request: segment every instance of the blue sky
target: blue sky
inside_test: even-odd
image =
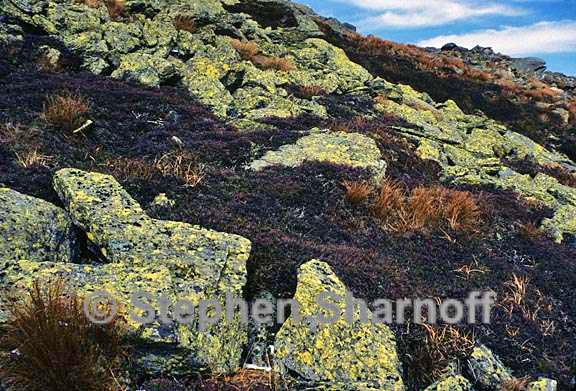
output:
[[[355,25],[362,34],[370,33],[393,41],[417,44],[421,46],[441,46],[449,41],[470,48],[478,44],[491,47],[500,52],[517,57],[535,56],[545,59],[549,69],[576,76],[576,0],[301,0],[297,1],[308,5],[323,16],[332,16]]]

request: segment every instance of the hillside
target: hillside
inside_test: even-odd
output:
[[[316,14],[306,7],[284,0],[80,0],[3,0],[0,9],[0,390],[261,390],[286,389],[367,390],[572,390],[576,382],[576,79],[545,70],[536,59],[514,59],[485,48],[418,48],[356,33],[354,27]],[[297,322],[295,312],[284,322],[244,323],[238,315],[199,331],[199,323],[183,324],[157,316],[144,326],[128,316],[131,293],[141,291],[198,304],[204,300],[223,300],[230,294],[249,301],[272,300],[274,319],[280,311],[275,301],[294,298],[305,315],[315,316],[323,310],[312,298],[327,290],[373,303],[378,299],[465,300],[472,291],[496,293],[490,323],[421,323],[409,309],[404,321],[369,324],[339,321],[332,325]],[[86,323],[81,300],[103,290],[119,300],[119,318],[105,326]],[[335,311],[346,313],[344,303],[336,303]]]

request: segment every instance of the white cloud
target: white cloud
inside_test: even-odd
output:
[[[439,36],[418,42],[418,46],[427,46],[440,47],[447,43],[452,42],[464,47],[471,48],[477,45],[491,47],[496,51],[509,55],[518,56],[542,53],[576,52],[576,20],[567,20],[554,22],[540,22],[532,25],[520,27],[504,27],[498,30],[490,30],[476,31],[459,35],[449,35]]]
[[[374,27],[415,28],[444,25],[461,20],[490,15],[504,15],[508,16],[519,15],[522,10],[501,4],[476,0],[357,0],[348,0],[357,7],[378,12],[378,15],[367,18],[360,22],[363,27]]]

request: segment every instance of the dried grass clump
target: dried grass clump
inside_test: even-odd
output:
[[[76,295],[67,290],[62,279],[44,284],[36,280],[21,300],[14,299],[7,309],[9,318],[0,341],[1,348],[10,353],[0,358],[0,378],[12,389],[32,391],[115,391],[122,389],[118,386],[115,376],[123,361],[126,348],[123,344],[123,327],[118,320],[106,325],[97,325],[89,321],[85,315],[82,300]]]
[[[502,385],[501,388],[502,391],[525,391],[529,383],[529,379],[525,377],[526,378],[514,378],[505,380]]]
[[[315,97],[319,97],[328,95],[328,94],[322,87],[315,85],[300,85],[302,86],[298,86],[298,88],[297,93],[298,97],[305,99],[311,99]]]
[[[537,241],[541,240],[544,236],[543,232],[536,224],[529,222],[530,223],[520,224],[518,232],[520,236],[526,240]]]
[[[70,131],[77,129],[87,120],[87,114],[89,113],[91,106],[87,99],[78,93],[64,92],[59,94],[53,95],[48,97],[41,114],[41,118],[50,124],[63,130]]]
[[[294,70],[297,68],[289,58],[272,57],[260,54],[259,55],[260,50],[257,44],[252,41],[241,41],[237,39],[232,39],[231,43],[234,48],[239,54],[243,60],[249,61],[258,67],[265,70],[270,69],[284,71],[289,71]]]
[[[99,8],[102,4],[106,6],[109,15],[112,20],[116,20],[122,18],[125,14],[125,0],[77,0],[77,2],[85,5],[92,8]]]
[[[255,42],[251,41],[241,41],[237,39],[231,39],[231,43],[234,48],[244,60],[251,61],[258,54],[260,50],[258,46]]]
[[[436,326],[423,324],[425,335],[423,343],[419,341],[412,355],[411,370],[415,376],[421,377],[422,382],[429,383],[438,380],[444,376],[449,363],[455,359],[469,357],[473,350],[475,345],[475,338],[473,333],[464,331],[457,327],[452,325]]]
[[[371,207],[373,214],[385,223],[386,227],[398,232],[412,232],[417,231],[424,232],[447,228],[457,231],[475,231],[480,223],[482,214],[477,200],[469,192],[454,190],[438,186],[427,187],[419,186],[408,192],[403,185],[397,182],[386,179],[382,182]]]
[[[106,7],[108,11],[109,15],[112,20],[116,20],[121,18],[124,16],[125,12],[125,1],[123,0],[103,0]]]
[[[346,190],[345,197],[346,201],[352,204],[356,205],[361,204],[367,201],[372,191],[372,186],[365,182],[358,182],[344,181],[342,184]]]
[[[188,16],[179,15],[174,18],[173,24],[176,29],[193,33],[197,31],[197,26],[195,21],[192,17]]]
[[[24,168],[28,169],[35,167],[49,167],[50,163],[54,160],[53,156],[44,155],[38,151],[38,148],[34,148],[34,149],[22,152],[22,153],[15,152],[18,164]]]
[[[151,161],[147,159],[139,157],[116,158],[108,160],[105,165],[111,169],[113,176],[123,181],[135,180],[152,181],[160,178],[173,177],[178,179],[183,182],[186,187],[195,187],[199,185],[206,176],[206,169],[204,165],[197,162],[196,158],[192,155],[183,151],[176,151],[178,152],[167,153],[157,157]]]
[[[283,71],[288,72],[296,69],[295,64],[289,58],[271,57],[266,56],[262,55],[257,55],[252,58],[252,62],[258,67],[264,70],[270,70],[268,69]]]

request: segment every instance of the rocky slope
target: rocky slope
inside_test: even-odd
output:
[[[575,312],[576,163],[572,141],[575,117],[573,81],[484,50],[453,47],[426,50],[357,35],[350,26],[316,15],[307,8],[285,0],[105,1],[5,0],[0,6],[0,202],[0,284],[5,290],[29,288],[34,279],[61,276],[82,295],[104,289],[123,299],[136,288],[197,301],[233,293],[251,300],[263,297],[296,298],[310,314],[318,310],[310,298],[320,290],[352,291],[357,298],[465,298],[470,290],[493,290],[498,297],[491,324],[449,326],[335,324],[318,329],[289,320],[269,328],[243,324],[238,319],[198,332],[193,325],[129,324],[129,331],[141,342],[135,346],[133,385],[167,377],[190,383],[192,378],[236,373],[246,366],[269,367],[279,380],[275,386],[299,389],[497,390],[526,375],[526,390],[552,390],[573,388],[576,367]],[[67,127],[50,119],[50,104],[71,96],[73,103],[83,102],[84,111]],[[429,212],[460,196],[466,203],[440,217],[416,223],[419,205]],[[382,212],[382,201],[395,191],[393,211]],[[0,319],[7,322],[6,301],[1,299]],[[355,198],[351,189],[364,189],[365,195]]]

